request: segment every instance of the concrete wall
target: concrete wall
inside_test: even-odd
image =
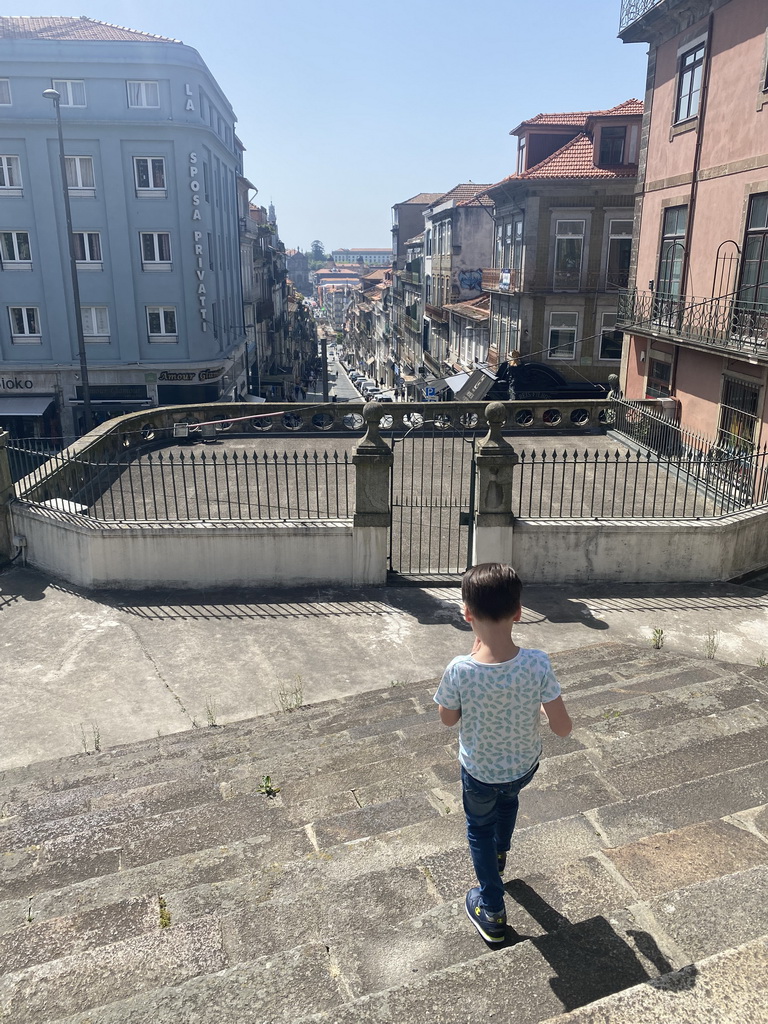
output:
[[[162,526],[107,525],[93,521],[75,522],[73,518],[38,511],[17,503],[11,507],[12,533],[27,537],[26,561],[37,568],[83,588],[110,589],[190,588],[239,586],[382,585],[386,577],[387,528],[353,529],[351,520],[303,522],[255,523],[172,523]]]
[[[559,584],[573,582],[666,583],[723,581],[768,565],[768,511],[751,511],[716,520],[638,520],[593,522],[573,520],[518,520],[515,524],[511,560],[526,582]],[[484,557],[490,553],[484,548]]]

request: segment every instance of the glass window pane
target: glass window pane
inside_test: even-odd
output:
[[[31,261],[31,254],[29,240],[29,236],[27,232],[17,232],[17,238],[18,258],[22,261]]]
[[[93,162],[90,157],[80,158],[81,169],[80,170],[82,187],[87,188],[93,188],[95,183],[94,175]]]
[[[39,334],[37,318],[37,309],[34,307],[27,307],[26,309],[28,333],[34,335]]]
[[[142,105],[142,83],[135,81],[128,81],[128,87],[129,105],[132,107],[137,107]]]
[[[0,235],[0,251],[2,255],[2,259],[6,261],[11,261],[15,259],[15,255],[13,241],[13,232],[2,232]]]
[[[88,236],[89,253],[91,261],[101,261],[102,257],[101,253],[100,238],[99,233],[90,232]]]
[[[94,307],[96,333],[100,335],[109,335],[109,329],[108,312],[107,307]]]
[[[748,230],[759,230],[768,228],[768,193],[753,196],[750,203]]]
[[[170,235],[167,233],[161,233],[157,235],[158,243],[158,260],[165,262],[169,262],[171,259],[170,244]]]
[[[155,241],[153,233],[141,233],[142,257],[145,262],[153,262],[156,260],[155,249]]]
[[[7,105],[11,104],[11,98],[10,83],[8,79],[0,79],[0,104]]]
[[[150,186],[148,160],[144,158],[135,158],[136,180],[137,188],[149,188]]]
[[[25,324],[23,310],[21,307],[11,307],[10,312],[12,327],[12,333],[17,334],[21,334],[25,333]]]
[[[71,87],[71,101],[73,105],[80,106],[85,106],[85,89],[84,82],[80,81],[75,81],[70,83]]]
[[[156,307],[151,307],[147,309],[148,316],[149,334],[162,334],[160,309]]]
[[[159,106],[159,93],[158,84],[155,82],[145,82],[145,102],[148,107],[155,107]]]
[[[176,334],[176,314],[175,309],[167,308],[164,311],[165,334]]]
[[[161,158],[152,160],[152,185],[156,188],[165,188],[164,160]]]

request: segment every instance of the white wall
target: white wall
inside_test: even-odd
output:
[[[83,524],[14,504],[12,508],[13,533],[27,536],[26,563],[85,588],[128,589],[245,586],[298,586],[314,584],[383,585],[386,576],[387,528],[353,529],[351,520],[302,522],[210,523],[170,523],[160,526],[107,525],[88,520]]]
[[[516,520],[511,561],[523,579],[532,583],[603,582],[707,582],[727,580],[765,566],[768,562],[768,510],[747,512],[717,520],[636,520],[591,522],[580,520]],[[488,546],[483,544],[485,559],[489,557]]]

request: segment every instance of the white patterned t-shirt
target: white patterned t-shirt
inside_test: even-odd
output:
[[[497,783],[512,781],[525,775],[538,761],[542,749],[539,718],[540,704],[552,701],[560,695],[561,689],[546,652],[521,648],[515,658],[501,663],[487,664],[477,661],[470,655],[457,656],[448,664],[434,698],[435,702],[448,709],[461,710],[459,741],[459,760],[468,773],[480,782]]]

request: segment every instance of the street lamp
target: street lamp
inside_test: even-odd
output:
[[[72,223],[71,209],[66,170],[62,124],[60,110],[60,92],[51,88],[43,91],[42,96],[53,101],[57,123],[60,169],[64,203],[70,265],[72,293],[78,347],[85,428],[86,434],[93,426],[86,352],[82,323],[79,286],[77,271],[77,258]]]

